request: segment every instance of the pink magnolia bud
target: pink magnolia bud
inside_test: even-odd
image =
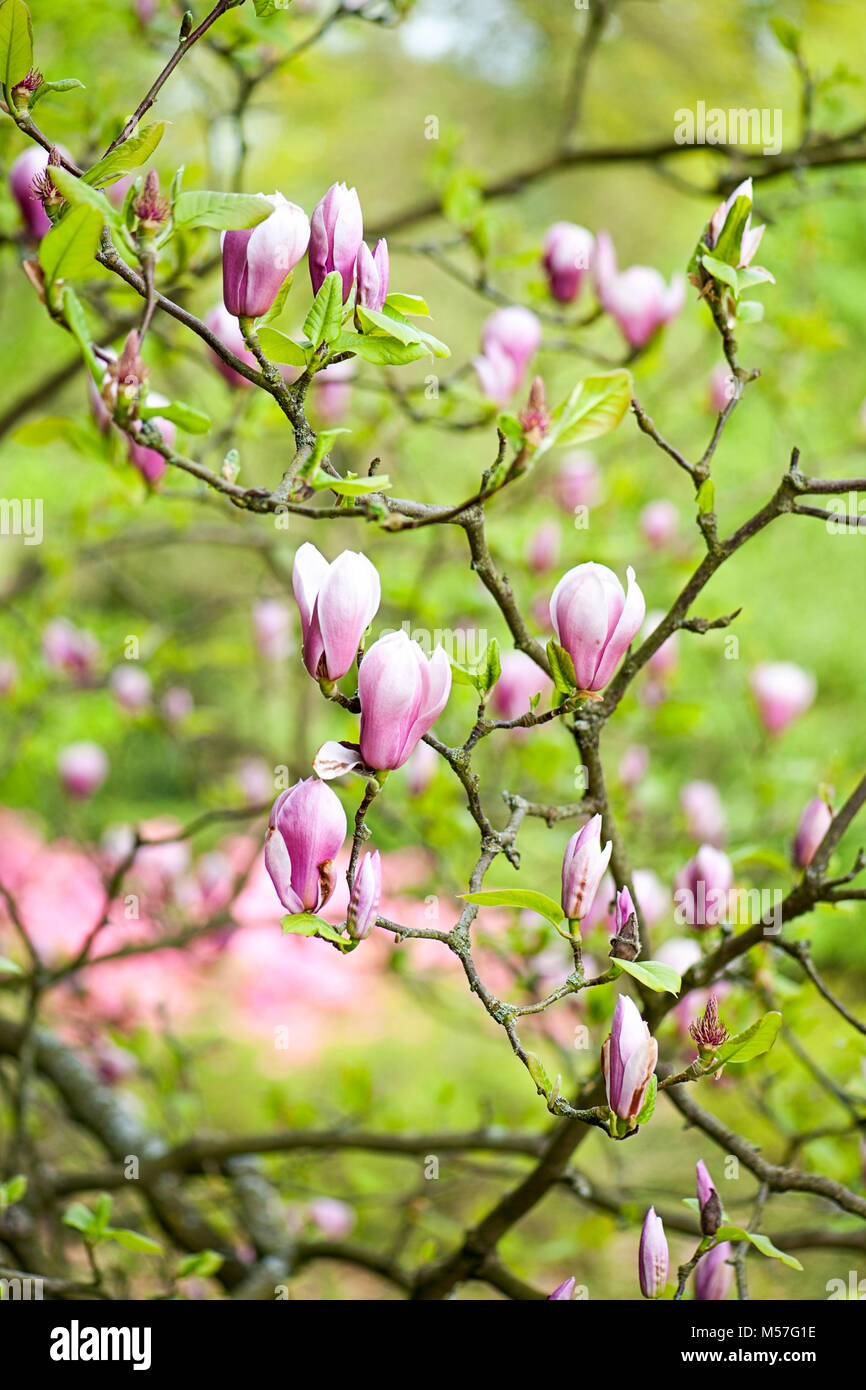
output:
[[[153,485],[163,476],[168,467],[168,462],[160,452],[134,440],[130,439],[128,443],[128,453],[131,462],[149,484]],[[150,417],[149,423],[155,427],[169,448],[173,449],[176,439],[176,427],[174,423],[159,416]],[[157,393],[150,393],[146,399],[146,405],[158,407],[170,404],[167,399]]]
[[[109,677],[109,686],[119,707],[130,714],[140,713],[149,707],[152,701],[152,683],[146,671],[134,663],[128,663],[115,669]]]
[[[549,429],[552,417],[547,405],[545,385],[542,378],[536,375],[531,383],[527,405],[518,415],[519,422],[523,429],[526,442],[531,448],[537,448]]]
[[[676,538],[679,526],[679,516],[676,506],[665,498],[652,501],[642,510],[640,517],[640,528],[645,538],[654,549],[661,549],[667,546]]]
[[[245,799],[248,803],[255,804],[265,800],[272,794],[274,782],[272,770],[263,758],[251,757],[244,760],[237,769],[237,778]]]
[[[555,520],[548,520],[540,524],[530,538],[525,556],[530,569],[537,573],[544,573],[555,565],[558,559],[561,539],[560,525]]]
[[[349,358],[342,361],[333,363],[315,374],[313,385],[313,393],[315,410],[321,423],[327,426],[333,426],[344,418],[350,407],[352,396],[352,388],[351,383],[356,371],[355,359]]]
[[[531,696],[551,690],[551,683],[548,677],[527,654],[521,651],[511,651],[502,658],[501,674],[492,691],[491,704],[497,716],[505,720],[513,720],[529,712]]]
[[[264,220],[251,229],[227,231],[222,236],[223,290],[225,308],[232,316],[253,318],[264,314],[271,308],[286,277],[304,255],[310,239],[310,223],[303,209],[285,199],[280,192],[265,196],[274,209]]]
[[[260,656],[266,661],[279,662],[287,657],[291,649],[291,616],[288,608],[282,601],[275,599],[263,599],[254,603],[252,611],[252,621],[256,646]]]
[[[681,310],[685,301],[686,280],[680,275],[675,275],[668,286],[656,268],[637,265],[618,272],[613,245],[607,233],[599,233],[594,263],[597,296],[601,305],[616,321],[632,348],[640,348],[650,340],[660,327],[672,320]]]
[[[631,916],[635,914],[635,910],[631,895],[627,886],[623,886],[615,898],[614,917],[615,933],[620,934]]]
[[[152,20],[157,12],[158,4],[158,0],[134,0],[134,6],[139,22],[143,25],[148,25]]]
[[[186,687],[174,686],[166,690],[160,703],[161,710],[166,719],[173,724],[180,724],[191,714],[194,708],[194,703],[192,695]]]
[[[703,1160],[698,1160],[696,1167],[698,1204],[701,1221],[701,1230],[704,1235],[714,1235],[722,1221],[722,1208],[718,1193]]]
[[[741,197],[746,197],[751,205],[753,197],[752,178],[747,178],[731,193],[729,197],[718,205],[711,218],[705,238],[707,247],[711,250],[716,246],[726,223],[728,215],[737,199]],[[751,213],[746,220],[742,235],[737,268],[744,269],[750,265],[761,241],[765,230],[764,225],[751,229]]]
[[[642,1229],[639,1248],[639,1279],[641,1292],[646,1299],[657,1299],[664,1291],[667,1280],[669,1261],[669,1254],[662,1221],[651,1206],[646,1215]]]
[[[281,902],[290,913],[316,912],[327,903],[335,887],[334,862],[346,837],[347,826],[346,815],[336,794],[322,780],[313,777],[300,781],[278,796],[272,807],[265,844],[265,864]]]
[[[211,309],[205,318],[206,325],[232,353],[252,368],[258,370],[258,364],[254,356],[246,347],[237,317],[230,313],[221,303]],[[215,352],[211,351],[210,354],[218,370],[227,382],[234,387],[252,387],[253,383],[242,376],[220,358]]]
[[[87,684],[92,679],[101,656],[101,650],[98,640],[90,633],[79,629],[66,618],[58,618],[49,623],[42,634],[42,652],[46,664],[50,669],[68,674],[79,684]]]
[[[680,791],[680,803],[684,811],[688,833],[697,841],[719,847],[725,843],[727,832],[727,818],[718,788],[706,781],[696,780],[685,784]]]
[[[566,454],[561,463],[557,480],[557,497],[560,504],[565,511],[573,514],[578,507],[592,507],[599,501],[601,492],[599,468],[594,456],[587,451],[578,450]]]
[[[568,1301],[572,1300],[576,1280],[573,1275],[561,1283],[548,1297],[547,1301]]]
[[[473,360],[481,388],[496,404],[505,405],[522,383],[529,363],[540,345],[542,336],[541,323],[532,311],[522,306],[509,306],[494,311],[485,321],[482,327],[482,356]]]
[[[697,1301],[721,1301],[725,1299],[732,1283],[734,1270],[726,1261],[731,1257],[732,1251],[730,1243],[726,1241],[714,1246],[700,1259],[695,1269],[694,1281],[695,1297]]]
[[[382,891],[382,879],[380,855],[378,851],[363,854],[358,867],[350,896],[347,914],[347,925],[350,936],[356,939],[364,939],[375,925]]]
[[[676,878],[674,898],[682,920],[691,926],[702,927],[717,925],[725,920],[728,907],[728,895],[733,884],[733,869],[727,855],[709,844],[704,843]]]
[[[327,1197],[320,1197],[310,1202],[307,1209],[310,1220],[327,1239],[337,1241],[344,1240],[352,1231],[356,1223],[355,1213],[349,1205],[339,1199]]]
[[[671,906],[670,892],[653,870],[648,868],[638,868],[633,871],[632,878],[636,900],[647,925],[654,926],[668,916]]]
[[[48,152],[40,146],[33,144],[16,157],[9,169],[9,187],[13,198],[18,205],[30,235],[36,240],[40,240],[52,226],[39,197],[34,192],[34,181],[44,175],[48,162]]]
[[[833,819],[832,810],[822,798],[816,797],[809,801],[801,814],[793,846],[793,856],[795,864],[804,870],[811,862]]]
[[[739,385],[735,377],[733,377],[727,364],[718,363],[713,368],[709,375],[707,387],[709,409],[715,414],[720,414],[725,410],[730,402],[738,393]]]
[[[388,293],[390,272],[389,256],[387,242],[381,238],[372,253],[365,242],[361,242],[357,255],[356,275],[357,279],[357,304],[375,311],[381,311]]]
[[[592,562],[585,562],[568,571],[554,589],[550,602],[550,616],[557,640],[571,656],[579,690],[596,691],[604,688],[643,622],[645,614],[645,602],[631,567],[627,569],[627,594],[615,574],[606,566]]]
[[[417,797],[423,795],[432,782],[436,770],[438,755],[430,745],[420,741],[406,763],[407,783],[407,789],[410,796]]]
[[[649,751],[644,745],[630,745],[625,751],[620,761],[618,770],[621,781],[627,789],[633,789],[643,778],[648,770],[650,758]]]
[[[782,733],[791,723],[808,709],[815,697],[816,683],[814,675],[791,662],[771,662],[758,664],[751,672],[750,685],[757,704],[760,717],[767,731],[774,736]]]
[[[81,741],[69,745],[60,752],[57,765],[61,782],[66,792],[76,799],[86,799],[95,793],[103,783],[109,771],[109,762],[104,749],[99,745],[90,741]]]
[[[309,241],[309,267],[313,292],[317,294],[327,274],[336,271],[341,275],[343,289],[342,297],[345,304],[352,289],[358,256],[363,240],[363,217],[359,198],[355,188],[347,188],[345,183],[340,182],[333,184],[313,211]]]
[[[551,295],[561,303],[570,303],[577,297],[591,265],[594,243],[593,235],[584,227],[568,222],[557,222],[550,227],[545,238],[542,264],[546,274]]]
[[[363,635],[378,610],[381,597],[381,588],[378,572],[366,556],[359,552],[343,551],[331,565],[313,544],[306,542],[296,552],[293,570],[293,587],[302,622],[304,664],[313,677],[334,681],[345,675],[354,661]]]
[[[428,659],[417,643],[411,640],[405,631],[401,630],[382,637],[367,651],[360,665],[358,691],[361,706],[360,745],[364,761],[371,769],[382,771],[401,767],[425,733],[429,730],[447,703],[451,685],[451,669],[447,655],[439,645]]]
[[[587,916],[591,909],[612,853],[612,842],[608,841],[602,850],[601,841],[602,816],[596,813],[569,841],[563,857],[561,903],[564,915],[570,920],[578,920]]]
[[[635,1120],[643,1106],[648,1085],[657,1063],[658,1046],[632,1000],[626,995],[620,994],[617,1001],[611,1033],[602,1045],[602,1068],[609,1107],[614,1114],[624,1120]]]

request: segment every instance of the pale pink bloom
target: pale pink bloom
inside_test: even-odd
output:
[[[109,686],[118,705],[127,713],[138,714],[150,707],[152,700],[152,683],[146,671],[136,663],[127,663],[113,670],[109,678]]]
[[[732,375],[730,369],[726,363],[717,363],[711,371],[708,380],[708,404],[712,413],[719,414],[723,412],[738,391],[738,382]]]
[[[72,676],[78,684],[86,684],[91,680],[102,651],[98,641],[91,633],[78,628],[66,618],[58,618],[49,623],[42,634],[42,652],[46,665],[52,670],[64,672]]]
[[[560,549],[561,535],[559,523],[551,519],[541,523],[532,534],[527,547],[526,558],[530,569],[536,573],[544,573],[557,563]]]
[[[578,507],[592,508],[601,498],[601,477],[599,467],[595,458],[589,451],[576,450],[564,454],[557,477],[557,498],[564,511],[574,513]]]
[[[205,317],[206,325],[234,355],[254,370],[259,369],[257,360],[246,346],[237,316],[230,314],[221,302],[212,308]],[[210,353],[215,365],[228,384],[235,387],[252,387],[253,383],[241,375],[219,357],[217,353],[210,349]]]
[[[356,359],[348,358],[340,362],[334,363],[315,374],[312,390],[314,411],[323,425],[330,427],[336,425],[348,412],[352,398],[352,381],[356,372]]]
[[[256,647],[262,659],[271,662],[281,662],[288,656],[292,648],[291,631],[291,614],[286,604],[277,599],[265,598],[254,603],[252,610],[252,621]]]
[[[750,675],[750,685],[757,704],[760,717],[767,731],[773,735],[781,734],[789,725],[806,711],[813,702],[816,691],[816,682],[813,674],[791,662],[765,662],[754,667]]]
[[[501,674],[492,691],[491,706],[497,717],[507,721],[513,720],[530,712],[530,701],[534,695],[541,694],[542,698],[536,709],[542,709],[545,697],[552,691],[552,682],[531,658],[524,652],[516,650],[504,654],[501,664]],[[523,729],[515,733],[525,733]]]
[[[333,1241],[341,1241],[347,1238],[355,1227],[357,1218],[353,1209],[346,1203],[336,1198],[320,1197],[310,1202],[307,1208],[307,1213],[311,1221],[326,1238]]]
[[[568,303],[576,299],[591,266],[595,239],[585,227],[563,221],[552,224],[545,237],[542,263],[547,277],[550,293],[559,302]]]
[[[66,746],[59,754],[57,764],[61,782],[66,792],[75,799],[86,799],[93,795],[101,786],[108,774],[109,768],[108,758],[103,748],[95,742],[84,740]]]
[[[640,525],[642,533],[652,547],[658,549],[666,547],[676,538],[679,526],[679,515],[676,507],[670,500],[662,498],[652,501],[645,506],[640,515]]]
[[[160,707],[165,718],[172,724],[179,724],[185,721],[194,710],[194,701],[191,693],[186,687],[174,686],[166,690],[160,702]]]
[[[688,832],[695,840],[719,847],[724,844],[727,836],[727,818],[719,791],[712,783],[700,779],[685,783],[680,792],[680,803],[685,814]]]
[[[627,569],[628,590],[626,594],[616,575],[606,566],[587,561],[568,571],[555,587],[550,602],[550,617],[558,641],[571,656],[579,690],[600,691],[609,681],[640,627],[645,615],[645,602],[631,567]]]
[[[596,242],[596,289],[600,304],[616,321],[632,348],[640,348],[650,340],[661,326],[671,321],[681,310],[685,302],[686,283],[683,275],[675,274],[668,286],[656,268],[637,265],[620,272],[616,267],[616,256],[608,234],[601,232]]]
[[[378,570],[362,552],[344,551],[330,564],[312,543],[306,542],[296,552],[293,569],[293,588],[302,622],[304,663],[311,676],[334,681],[346,674],[355,660],[362,637],[378,611],[381,598],[381,587]]]
[[[793,858],[796,865],[802,869],[808,867],[832,822],[834,813],[823,798],[815,797],[806,804],[799,820],[793,847]]]
[[[618,770],[620,778],[626,788],[632,789],[642,780],[648,769],[650,758],[648,749],[643,745],[630,745],[625,751],[620,761]]]

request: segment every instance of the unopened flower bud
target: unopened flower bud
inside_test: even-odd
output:
[[[365,939],[376,922],[382,889],[381,861],[379,851],[363,854],[356,873],[350,897],[347,913],[347,925],[350,936],[358,940]]]
[[[138,231],[145,237],[154,236],[168,219],[171,209],[170,200],[160,193],[159,178],[157,171],[152,169],[147,174],[143,188],[132,201],[132,211],[138,222]]]
[[[669,1256],[667,1243],[661,1218],[656,1215],[654,1207],[650,1207],[646,1215],[642,1229],[639,1250],[639,1279],[641,1292],[646,1299],[657,1299],[664,1291],[668,1274]]]
[[[524,431],[527,443],[533,448],[537,448],[550,426],[551,416],[547,406],[544,382],[540,376],[535,376],[531,385],[526,409],[519,414],[519,421]]]

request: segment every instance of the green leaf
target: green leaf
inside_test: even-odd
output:
[[[50,171],[52,182],[72,206],[88,205],[98,212],[103,221],[117,228],[123,223],[120,211],[112,205],[103,193],[61,167],[52,167]]]
[[[308,937],[318,937],[333,943],[343,951],[353,950],[357,942],[343,935],[334,927],[323,919],[306,912],[297,914],[291,914],[283,918],[281,924],[283,934],[297,934]]]
[[[544,452],[552,446],[574,446],[611,432],[620,422],[628,409],[633,387],[631,373],[623,369],[587,377],[578,382],[567,399],[554,410],[550,427],[536,453]]]
[[[85,90],[84,84],[76,78],[53,81],[44,81],[31,96],[29,103],[29,109],[33,109],[38,102],[46,95],[53,92],[63,92],[77,88]]]
[[[0,77],[11,98],[12,88],[25,76],[32,66],[33,58],[33,39],[30,12],[22,0],[4,0],[0,7]]]
[[[15,962],[5,957],[0,956],[0,974],[10,974],[21,975],[25,973],[22,967]]]
[[[703,267],[713,278],[726,284],[733,290],[735,297],[739,292],[738,271],[731,265],[711,255],[704,253],[701,258]]]
[[[201,434],[209,431],[212,425],[210,417],[204,412],[183,402],[175,401],[167,405],[151,406],[145,404],[141,406],[139,412],[141,419],[146,420],[158,417],[171,421],[189,433]]]
[[[111,153],[103,157],[83,175],[83,181],[94,187],[99,187],[116,182],[125,175],[146,162],[160,143],[165,129],[165,122],[155,122],[138,133],[132,135]]]
[[[134,1231],[123,1228],[115,1228],[107,1227],[104,1232],[105,1238],[113,1240],[129,1251],[159,1255],[163,1253],[163,1248],[159,1243]]]
[[[736,267],[740,259],[743,233],[752,208],[751,200],[743,195],[739,195],[729,210],[724,225],[712,250],[711,260],[725,263],[730,267]],[[707,258],[705,253],[703,259],[705,264]]]
[[[319,432],[312,450],[301,470],[301,477],[312,481],[317,472],[319,465],[330,451],[334,442],[340,435],[352,432],[343,426],[333,429]],[[312,485],[330,486],[330,479],[317,480]]]
[[[742,1032],[727,1039],[715,1052],[716,1058],[728,1064],[742,1064],[768,1051],[773,1045],[782,1023],[782,1016],[779,1012],[771,1011]]]
[[[94,267],[94,258],[99,245],[104,223],[102,215],[94,208],[84,205],[72,208],[42,239],[39,249],[39,259],[49,289],[59,280],[68,280],[88,274]]]
[[[282,314],[286,301],[294,280],[294,271],[290,271],[281,286],[270,309],[256,321],[258,327],[263,327],[272,323]]]
[[[94,1215],[83,1203],[74,1202],[66,1210],[62,1218],[62,1223],[85,1234],[89,1234],[96,1229],[96,1221]]]
[[[461,895],[467,902],[481,906],[499,906],[529,909],[537,913],[556,927],[562,921],[564,915],[560,904],[545,894],[533,890],[519,889],[501,889],[491,888]]]
[[[189,1255],[183,1258],[178,1265],[175,1272],[175,1278],[179,1279],[192,1276],[208,1277],[218,1272],[224,1262],[224,1256],[219,1252],[212,1250],[204,1250]]]
[[[308,364],[310,352],[280,330],[263,325],[258,331],[259,343],[267,358],[272,362],[304,367]]]
[[[93,436],[87,429],[64,417],[46,416],[40,419],[31,421],[17,429],[13,437],[16,442],[26,447],[41,447],[49,443],[62,442],[85,456],[91,456],[94,451]]]
[[[706,478],[700,486],[696,495],[696,501],[699,513],[704,514],[712,512],[714,507],[715,494],[714,481],[710,478]]]
[[[501,659],[498,641],[494,637],[488,643],[485,659],[483,679],[483,693],[487,694],[493,687],[499,679],[501,674]],[[541,680],[541,673],[538,674]]]
[[[354,353],[365,361],[375,365],[405,365],[429,354],[427,348],[419,342],[406,344],[389,337],[344,332],[332,346],[334,351]]]
[[[410,294],[393,292],[387,295],[385,302],[386,307],[395,310],[399,313],[426,317],[430,317],[430,311],[426,302],[422,297]]]
[[[801,1272],[804,1268],[796,1258],[778,1249],[766,1235],[750,1232],[739,1226],[727,1224],[719,1227],[715,1234],[717,1242],[730,1241],[736,1242],[747,1241],[767,1257],[776,1259],[789,1267]]]
[[[452,680],[461,685],[470,687],[476,690],[479,695],[483,694],[479,674],[461,665],[452,658],[451,659]]]
[[[658,1079],[655,1073],[652,1073],[647,1088],[644,1104],[636,1118],[638,1125],[647,1123],[651,1118],[654,1112],[656,1102],[658,1086]]]
[[[755,266],[743,269],[738,272],[739,287],[741,291],[763,283],[774,282],[774,278],[770,271],[763,267]]]
[[[568,652],[551,638],[547,645],[547,653],[556,690],[565,695],[571,694],[577,687],[577,681],[572,660]]]
[[[103,365],[97,357],[93,349],[91,336],[83,306],[71,286],[66,285],[63,290],[61,302],[65,320],[80,348],[91,376],[95,383],[101,383],[105,370]]]
[[[765,310],[762,302],[750,300],[740,300],[737,309],[737,318],[739,322],[746,323],[753,323],[762,321]]]
[[[325,476],[318,477],[311,481],[311,486],[317,491],[330,490],[341,496],[356,497],[388,490],[392,485],[388,475],[376,475],[371,478],[336,478]]]
[[[527,1052],[525,1064],[539,1093],[548,1096],[552,1088],[552,1084],[539,1057],[533,1052]]]
[[[659,992],[668,992],[676,996],[681,988],[681,978],[678,972],[670,966],[657,961],[636,962],[617,958],[611,963],[614,967],[626,972],[650,989]]]
[[[0,1183],[0,1215],[4,1212],[8,1207],[20,1201],[26,1193],[29,1179],[23,1174],[16,1174],[4,1183]]]
[[[206,227],[219,230],[237,230],[251,228],[263,221],[273,210],[273,205],[262,196],[239,193],[199,190],[179,193],[175,204],[174,215],[176,224],[193,227]]]
[[[303,332],[316,349],[324,342],[332,343],[339,336],[341,328],[343,304],[342,293],[342,279],[338,271],[332,271],[327,275],[322,283],[304,322]]]
[[[516,450],[522,448],[525,438],[525,432],[518,418],[510,412],[502,412],[497,419],[497,428],[506,438]]]
[[[255,12],[259,18],[269,18],[276,15],[278,7],[275,0],[253,0]]]
[[[793,23],[781,16],[770,17],[770,26],[777,40],[781,46],[793,55],[798,55],[800,46],[800,32]]]
[[[381,333],[396,339],[405,345],[420,344],[435,357],[450,357],[450,349],[438,339],[420,329],[395,311],[386,313],[359,306],[356,311],[358,318],[365,330]]]

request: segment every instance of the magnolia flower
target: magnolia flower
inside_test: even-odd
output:
[[[620,993],[616,1006],[611,1033],[602,1045],[602,1067],[608,1103],[612,1112],[622,1120],[635,1121],[643,1106],[650,1079],[655,1069],[658,1055],[658,1046],[632,1000],[626,995]]]
[[[641,1292],[646,1299],[657,1299],[664,1291],[667,1280],[669,1260],[668,1248],[662,1221],[651,1206],[646,1215],[642,1229],[639,1250],[639,1279]]]
[[[106,779],[109,769],[108,757],[101,746],[91,741],[81,741],[69,745],[60,751],[57,764],[61,782],[66,792],[75,799],[86,799],[95,793]]]
[[[646,610],[644,598],[630,566],[627,570],[628,591],[624,593],[619,580],[607,566],[587,561],[568,571],[554,589],[550,602],[550,618],[558,641],[569,654],[573,662],[578,689],[585,691],[597,691],[604,688],[643,622]]]
[[[537,316],[530,310],[521,306],[511,306],[496,310],[486,319],[482,328],[482,354],[473,360],[481,389],[496,404],[505,407],[522,383],[529,363],[541,343],[542,329]]]
[[[379,574],[368,558],[360,552],[344,551],[330,564],[313,544],[306,542],[296,552],[293,570],[293,589],[300,613],[303,633],[303,652],[305,667],[314,678],[335,681],[347,673],[355,659],[363,635],[378,611],[381,595]]]
[[[680,792],[680,803],[684,812],[688,833],[697,841],[719,847],[724,844],[727,833],[727,819],[722,800],[717,788],[711,782],[695,780],[684,784]]]
[[[731,1244],[726,1241],[713,1246],[699,1261],[695,1269],[694,1281],[695,1297],[697,1301],[724,1301],[731,1286],[734,1270],[727,1262],[732,1253]]]
[[[372,252],[363,240],[358,250],[356,266],[357,294],[357,304],[375,311],[381,311],[388,293],[390,272],[389,256],[387,242],[381,238]]]
[[[265,844],[265,864],[281,902],[290,913],[316,912],[327,903],[335,888],[334,862],[345,840],[347,828],[346,816],[338,797],[325,783],[315,777],[300,781],[279,795],[272,807]]]
[[[728,895],[733,883],[733,868],[726,854],[709,844],[703,844],[677,877],[675,899],[681,920],[692,926],[703,927],[716,925],[725,920],[728,906]]]
[[[551,295],[560,302],[567,303],[576,299],[591,265],[594,243],[594,238],[586,228],[569,222],[562,221],[552,224],[545,237],[542,263],[546,274]]]
[[[265,314],[271,308],[286,277],[304,255],[310,239],[310,223],[303,209],[285,199],[280,192],[269,195],[260,195],[272,204],[273,210],[263,221],[249,229],[226,231],[222,235],[223,291],[225,307],[232,316],[253,318]]]
[[[575,1278],[572,1276],[563,1281],[548,1297],[547,1301],[569,1301],[572,1299],[575,1286]]]
[[[444,708],[451,690],[451,668],[446,652],[438,645],[430,658],[425,656],[420,646],[402,630],[381,637],[367,652],[360,665],[358,691],[361,706],[360,749],[365,764],[376,771],[401,767]]]
[[[650,340],[661,326],[671,321],[681,310],[685,301],[686,282],[683,276],[675,274],[667,286],[659,271],[651,267],[635,265],[622,272],[618,271],[613,245],[607,233],[601,232],[597,238],[594,264],[597,295],[602,308],[615,319],[632,348],[640,348]]]
[[[771,662],[758,664],[751,672],[750,685],[757,704],[760,717],[767,731],[774,736],[782,733],[791,723],[808,709],[814,699],[817,684],[813,674],[790,662]]]
[[[363,216],[357,191],[341,182],[333,184],[314,209],[310,225],[309,248],[309,269],[314,294],[318,292],[327,274],[335,271],[340,274],[342,282],[342,299],[345,304],[352,289],[360,250],[363,242]]]
[[[347,925],[350,936],[359,940],[366,937],[376,922],[382,890],[382,877],[380,856],[378,851],[363,854],[358,866],[350,896],[347,914]]]
[[[793,858],[796,865],[802,869],[808,867],[833,820],[833,812],[824,799],[817,796],[809,801],[801,814],[793,846]]]
[[[716,247],[735,202],[742,197],[746,198],[751,206],[753,198],[753,186],[751,176],[739,184],[726,200],[722,201],[716,208],[710,220],[705,237],[707,247],[712,250]],[[743,228],[738,257],[734,263],[737,269],[744,269],[750,266],[765,231],[765,224],[751,229],[751,213],[748,214]],[[771,281],[774,277],[765,271]]]
[[[601,839],[602,816],[596,813],[568,842],[563,859],[561,903],[564,915],[570,920],[577,920],[587,916],[591,909],[612,853],[612,842],[608,841],[602,850]]]
[[[679,516],[676,506],[668,499],[662,498],[649,502],[641,512],[639,522],[642,533],[650,545],[655,549],[661,549],[670,544],[676,537],[679,526]]]

